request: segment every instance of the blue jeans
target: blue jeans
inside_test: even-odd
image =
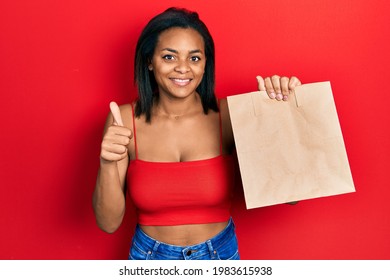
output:
[[[157,241],[146,234],[140,229],[139,225],[137,225],[130,250],[128,259],[131,260],[240,260],[237,239],[235,232],[235,226],[231,218],[225,229],[210,239],[202,243],[189,246],[180,246],[172,245]]]

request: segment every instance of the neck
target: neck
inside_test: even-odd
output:
[[[201,105],[201,101],[198,94],[194,94],[184,99],[178,99],[168,98],[164,96],[160,95],[158,99],[156,100],[155,105],[155,114],[162,115],[170,117],[175,117],[175,118],[190,114],[199,111],[199,108],[203,109]]]

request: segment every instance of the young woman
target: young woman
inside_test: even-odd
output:
[[[208,29],[195,12],[174,8],[170,8],[152,19],[143,30],[136,47],[135,78],[138,88],[138,98],[134,104],[121,105],[119,109],[115,103],[111,103],[111,112],[107,119],[101,148],[100,167],[93,199],[94,210],[99,227],[109,233],[114,232],[121,224],[125,211],[125,184],[136,207],[138,221],[128,259],[240,259],[234,225],[230,215],[231,193],[234,182],[234,160],[232,156],[234,141],[226,99],[217,100],[214,93],[214,43]],[[270,98],[277,100],[287,100],[289,91],[301,83],[297,78],[275,76],[264,79],[258,76],[259,90],[266,90]]]

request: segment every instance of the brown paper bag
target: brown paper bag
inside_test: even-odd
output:
[[[290,94],[288,102],[276,101],[269,98],[265,91],[259,91],[227,97],[228,104],[233,130],[247,209],[301,200],[354,192],[355,190],[345,148],[331,89],[330,82],[321,82],[299,86]]]

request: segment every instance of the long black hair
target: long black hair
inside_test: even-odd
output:
[[[136,102],[135,115],[138,117],[145,113],[147,123],[151,121],[151,110],[153,103],[153,98],[158,92],[158,87],[153,74],[148,68],[153,56],[158,40],[159,35],[164,31],[170,28],[176,27],[185,28],[191,28],[197,31],[203,38],[205,46],[205,52],[206,60],[205,71],[201,82],[196,90],[200,96],[204,113],[207,114],[209,109],[218,112],[218,106],[214,91],[215,87],[215,53],[214,42],[210,33],[207,27],[200,19],[198,13],[181,8],[176,8],[172,7],[159,14],[150,20],[143,30],[137,42],[134,66],[134,80],[138,89],[138,98]]]

